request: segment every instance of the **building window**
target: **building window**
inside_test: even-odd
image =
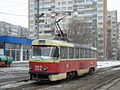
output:
[[[56,2],[55,6],[56,5],[60,5],[60,2]]]
[[[74,0],[74,3],[78,3],[85,2],[85,0]]]
[[[45,31],[46,35],[47,34],[51,33],[51,31]]]
[[[65,5],[66,3],[66,1],[62,2],[62,5]]]
[[[68,4],[73,4],[73,1],[68,1]]]
[[[56,10],[60,10],[60,8],[56,8]]]
[[[103,16],[98,16],[99,21],[100,20],[103,19]]]
[[[72,7],[68,7],[68,10],[72,10],[74,8]]]
[[[44,23],[44,20],[39,20],[39,23]]]
[[[98,4],[98,7],[103,7],[103,4]]]
[[[66,10],[66,7],[62,7],[62,10]]]
[[[95,2],[97,0],[86,0],[86,2]]]

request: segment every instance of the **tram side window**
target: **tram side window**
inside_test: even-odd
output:
[[[97,56],[97,51],[93,51],[95,52],[95,59]]]
[[[75,58],[79,58],[79,48],[75,48]]]
[[[87,50],[85,48],[85,58],[87,58]]]
[[[95,58],[96,56],[96,51],[91,50],[93,51],[91,51],[92,55],[91,54],[92,58]]]
[[[74,48],[69,48],[69,59],[73,59],[74,57]]]
[[[92,51],[94,52],[94,58],[96,58],[96,51]]]
[[[89,57],[92,58],[92,52],[93,51],[89,50]]]
[[[87,58],[91,58],[90,55],[90,49],[88,49],[87,52]]]
[[[80,58],[84,58],[84,49],[80,49]]]
[[[68,57],[68,48],[66,47],[60,47],[60,58],[63,59],[67,59]]]
[[[93,52],[89,49],[85,49],[85,58],[92,58],[93,56]]]

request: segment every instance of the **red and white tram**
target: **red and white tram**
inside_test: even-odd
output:
[[[76,44],[72,43],[64,42],[66,41],[50,40],[35,40],[32,42],[32,46],[33,50],[31,59],[29,61],[29,69],[30,79],[35,80],[44,80],[49,79],[51,81],[55,81],[64,79],[68,78],[82,75],[91,71],[94,71],[96,67],[97,63],[96,57],[96,53],[97,49],[96,48],[85,45]]]

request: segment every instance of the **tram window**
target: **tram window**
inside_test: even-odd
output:
[[[84,58],[84,49],[80,49],[80,58]]]
[[[87,58],[90,58],[90,50],[88,48],[87,53]]]
[[[95,58],[96,56],[96,51],[91,50],[93,51],[91,51],[92,55],[92,58]]]
[[[67,59],[68,57],[68,51],[67,47],[60,47],[60,58],[63,59]]]
[[[90,56],[91,52],[90,51],[92,50],[88,49],[87,52],[87,56],[88,54],[87,58],[91,58],[91,54]]]
[[[64,59],[67,59],[68,57],[68,48],[66,47],[64,47]]]
[[[59,56],[59,49],[57,47],[54,53],[53,52],[53,57],[58,58]]]
[[[85,48],[85,58],[88,58],[88,52]]]
[[[89,57],[88,56],[86,48],[85,51],[85,58]]]
[[[89,50],[89,55],[91,59],[92,57],[92,52],[91,54],[92,50]]]
[[[96,51],[92,51],[94,52],[94,58],[96,58]]]
[[[94,54],[93,53],[93,49],[91,52],[91,57],[92,59]]]
[[[95,51],[95,59],[97,56],[97,51]]]
[[[75,58],[79,58],[79,48],[75,48]]]
[[[70,59],[74,58],[74,48],[69,48],[69,57]]]

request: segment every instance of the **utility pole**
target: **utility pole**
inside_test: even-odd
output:
[[[39,38],[39,0],[35,0],[35,6],[36,4],[35,10],[36,8],[35,21],[35,26],[36,36],[38,40]]]

